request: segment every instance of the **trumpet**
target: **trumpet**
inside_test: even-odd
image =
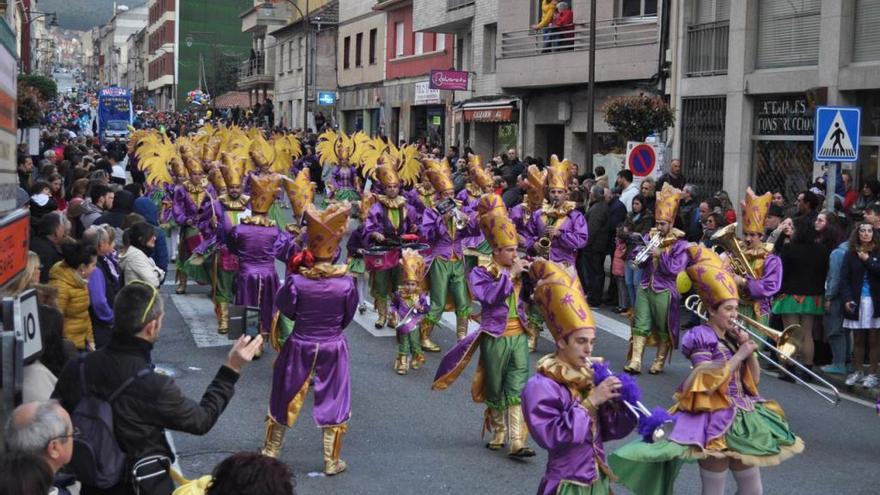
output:
[[[799,383],[807,387],[833,405],[837,405],[840,400],[839,391],[835,386],[792,357],[797,353],[801,334],[799,325],[792,325],[781,331],[776,330],[744,315],[740,314],[733,322],[736,327],[750,335],[754,339],[781,356],[780,361],[793,365],[808,374],[813,379],[829,389],[831,393],[827,393],[796,375],[784,365],[763,352],[757,351],[758,356],[776,367]],[[698,295],[694,294],[685,299],[685,307],[704,321],[708,321],[708,315],[703,311],[702,302]],[[752,330],[749,325],[754,326],[758,331]],[[772,340],[776,345],[767,340]]]
[[[652,236],[647,244],[645,244],[641,251],[639,251],[633,259],[631,264],[635,267],[638,267],[647,261],[651,256],[654,249],[660,246],[661,242],[661,236],[659,231]]]
[[[467,226],[468,222],[468,218],[465,216],[463,214],[459,209],[454,210],[455,219],[455,226],[457,230],[464,230]]]

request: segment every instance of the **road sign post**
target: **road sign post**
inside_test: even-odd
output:
[[[821,106],[816,108],[814,131],[814,162],[827,162],[826,171],[827,177],[826,184],[826,202],[827,208],[833,211],[835,207],[836,177],[841,163],[846,162],[850,163],[858,161],[859,152],[861,108],[857,107],[845,107]]]

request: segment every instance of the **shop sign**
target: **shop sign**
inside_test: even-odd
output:
[[[430,74],[430,88],[440,90],[468,90],[468,84],[469,72],[465,71],[443,70],[433,69]]]
[[[802,95],[785,95],[783,96],[773,96],[757,98],[755,102],[755,118],[754,129],[756,135],[813,135],[814,131],[813,112],[809,107],[806,96]]]
[[[484,109],[474,109],[464,110],[464,118],[465,122],[508,122],[512,121],[513,113],[513,108],[509,106],[505,107]]]
[[[322,92],[324,91],[318,93],[318,104],[324,106],[330,106],[335,105],[336,99],[336,92]]]
[[[26,268],[28,255],[30,218],[27,208],[14,211],[0,220],[0,252],[5,253],[0,262],[0,286],[4,285]]]
[[[431,89],[428,81],[415,83],[415,98],[414,105],[425,105],[438,104],[441,102],[440,95],[440,91],[435,89]]]

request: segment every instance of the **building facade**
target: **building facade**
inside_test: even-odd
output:
[[[795,2],[780,0],[693,0],[682,3],[678,24],[675,104],[677,108],[674,152],[682,157],[686,176],[718,178],[704,181],[709,190],[724,188],[735,198],[742,197],[749,184],[758,192],[781,190],[791,202],[822,170],[822,164],[812,162],[814,107],[820,105],[861,106],[861,140],[857,163],[843,167],[852,171],[858,184],[880,175],[880,103],[880,0],[806,0]]]
[[[302,13],[307,14],[307,18],[298,16],[290,23],[269,33],[275,38],[275,62],[273,68],[275,75],[274,123],[289,128],[316,128],[315,117],[320,114],[330,124],[335,113],[335,98],[337,86],[336,45],[339,1],[333,0],[327,2],[313,1],[308,4],[310,11],[304,12],[306,2],[303,2]],[[333,96],[333,102],[321,98],[321,94]]]
[[[385,100],[386,21],[384,11],[372,9],[376,4],[376,0],[346,0],[340,3],[337,43],[338,93],[338,121],[342,130],[349,133],[362,130],[370,135],[386,135],[387,131],[383,104]]]
[[[530,155],[547,160],[550,154],[563,155],[582,166],[593,161],[586,156],[587,124],[587,92],[589,65],[589,0],[574,0],[570,3],[574,22],[568,29],[557,31],[533,28],[541,19],[540,2],[528,0],[513,0],[498,12],[498,42],[495,81],[504,92],[518,97],[520,101],[520,129],[523,155]],[[593,153],[622,152],[625,143],[606,124],[601,112],[602,104],[613,96],[646,93],[665,93],[659,82],[664,80],[660,73],[666,57],[661,27],[664,13],[658,11],[658,2],[642,0],[597,2],[595,67],[596,85],[593,118],[594,124]]]
[[[451,127],[448,117],[451,113],[453,97],[452,92],[430,89],[429,74],[432,69],[449,69],[453,67],[453,36],[441,33],[415,32],[413,28],[413,0],[386,0],[378,2],[375,9],[386,14],[386,47],[383,115],[388,137],[397,141],[415,142],[443,148],[451,144]]]
[[[129,8],[120,6],[111,18],[101,29],[100,37],[101,43],[102,66],[100,84],[105,85],[113,85],[122,86],[122,78],[128,63],[128,47],[127,43],[129,36],[146,27],[148,18],[148,10],[146,4],[135,8]]]
[[[252,7],[240,14],[241,22],[241,31],[248,34],[251,38],[251,45],[247,58],[240,63],[238,70],[238,90],[247,92],[250,106],[258,102],[262,103],[273,97],[274,91],[275,44],[276,40],[268,32],[283,26],[294,16],[295,10],[286,0],[267,2],[259,0],[254,0]]]

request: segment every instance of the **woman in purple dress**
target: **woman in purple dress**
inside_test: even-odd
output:
[[[262,451],[264,455],[277,458],[281,452],[284,433],[297,419],[310,386],[314,387],[313,418],[323,432],[324,474],[334,475],[346,470],[346,463],[340,459],[340,450],[351,412],[351,395],[348,346],[343,332],[352,320],[357,309],[358,297],[354,279],[347,274],[347,266],[331,264],[344,233],[352,205],[344,201],[319,212],[312,206],[306,211],[308,246],[292,264],[293,270],[275,297],[275,304],[282,314],[295,322],[293,332],[285,342],[275,362],[266,435]]]
[[[707,322],[690,330],[681,341],[683,355],[692,362],[693,369],[674,395],[676,402],[672,409],[676,424],[667,439],[654,443],[636,442],[626,445],[612,454],[609,461],[622,484],[637,494],[672,494],[677,474],[684,461],[699,461],[703,495],[723,494],[728,470],[732,471],[740,493],[762,493],[760,467],[777,465],[782,461],[804,450],[803,441],[791,432],[783,411],[777,403],[761,398],[757,386],[761,375],[756,355],[757,344],[735,324],[739,299],[736,283],[732,274],[726,271],[719,257],[711,251],[703,250],[700,259],[686,270],[708,314]]]
[[[577,276],[560,264],[540,259],[530,267],[531,276],[536,282],[534,299],[556,343],[556,352],[545,356],[538,361],[536,374],[529,379],[522,392],[522,408],[526,424],[536,443],[548,451],[547,467],[538,489],[538,495],[563,494],[599,495],[610,493],[610,482],[613,476],[605,458],[604,442],[625,437],[635,427],[637,419],[619,401],[621,382],[617,377],[609,377],[595,387],[591,359],[596,337],[596,326]]]

